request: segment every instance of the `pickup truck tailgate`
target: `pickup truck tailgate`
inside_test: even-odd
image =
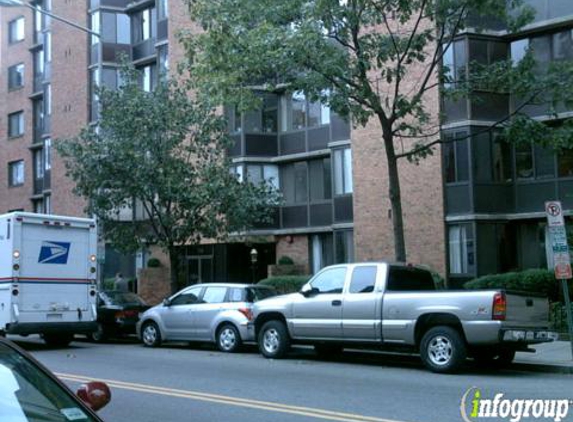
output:
[[[516,292],[508,291],[506,294],[507,305],[506,322],[510,325],[515,327],[544,326],[549,326],[548,316],[549,310],[548,298],[524,292]]]

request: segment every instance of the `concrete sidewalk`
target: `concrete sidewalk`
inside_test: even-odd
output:
[[[568,373],[573,374],[573,358],[571,349],[571,345],[569,341],[557,341],[549,343],[544,343],[530,347],[536,350],[536,353],[517,352],[514,362],[514,366],[526,369],[537,369],[541,371]]]

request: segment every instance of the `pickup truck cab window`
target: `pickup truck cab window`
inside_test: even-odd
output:
[[[310,284],[317,294],[332,293],[342,293],[345,281],[346,273],[346,268],[342,267],[329,269],[320,273],[316,277]]]
[[[374,287],[376,282],[377,268],[376,266],[359,266],[354,268],[351,279],[349,289],[349,293],[369,293],[374,291]]]
[[[436,290],[434,282],[430,272],[414,267],[391,266],[389,270],[389,276],[387,282],[386,291],[431,291]]]

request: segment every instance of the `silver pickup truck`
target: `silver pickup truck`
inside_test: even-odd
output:
[[[410,265],[381,263],[361,263],[330,266],[317,273],[298,293],[272,298],[258,302],[254,308],[255,333],[261,353],[268,358],[279,358],[284,356],[292,343],[313,344],[318,353],[329,353],[341,351],[343,347],[378,348],[418,351],[425,365],[434,372],[452,372],[460,369],[469,355],[479,362],[499,365],[511,363],[517,350],[527,350],[529,345],[553,340],[557,336],[548,330],[548,299],[535,295],[501,290],[463,291],[436,290],[432,275],[428,270]]]

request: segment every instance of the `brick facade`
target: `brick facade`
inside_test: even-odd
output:
[[[306,273],[309,273],[309,243],[307,235],[293,235],[291,236],[276,236],[276,254],[277,260],[284,256],[290,257],[294,262],[294,264],[305,266]]]

